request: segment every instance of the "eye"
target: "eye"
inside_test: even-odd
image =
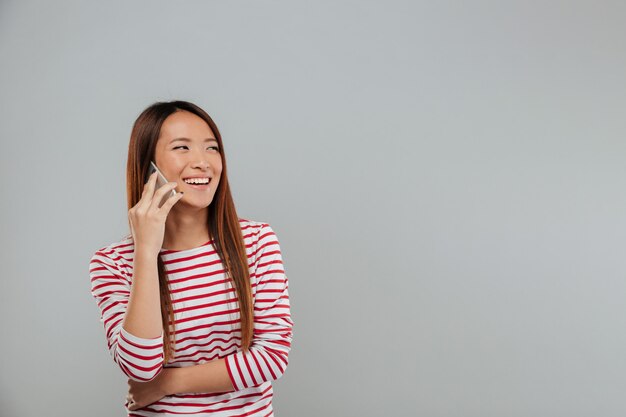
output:
[[[215,152],[219,152],[219,147],[217,146],[211,146],[207,149],[211,149],[215,151]]]
[[[182,146],[178,146],[172,149],[184,148],[187,148],[187,146],[185,145],[180,145]]]

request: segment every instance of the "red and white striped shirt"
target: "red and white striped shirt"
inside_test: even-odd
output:
[[[137,411],[128,411],[128,416],[163,416],[184,414],[198,416],[273,416],[272,402],[273,392],[271,382],[281,377],[287,367],[292,338],[292,327],[287,278],[285,274],[279,244],[276,236],[269,224],[240,219],[248,259],[254,307],[254,330],[252,343],[247,354],[240,349],[241,339],[239,308],[234,288],[225,275],[223,265],[210,241],[197,248],[180,251],[161,249],[160,254],[164,262],[174,310],[176,344],[172,361],[165,367],[186,367],[224,358],[235,391],[219,393],[191,393],[167,396]],[[122,240],[99,249],[90,260],[91,291],[100,310],[110,353],[115,361],[129,378],[136,381],[152,380],[164,367],[163,337],[152,339],[141,338],[128,333],[122,326],[132,284],[134,245],[130,234]]]

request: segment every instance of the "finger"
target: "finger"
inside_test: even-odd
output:
[[[166,217],[167,215],[175,203],[176,204],[183,196],[183,192],[179,192],[174,196],[170,196],[166,201],[161,207],[159,211],[163,213],[164,213]]]
[[[145,185],[149,182],[151,178],[156,176],[158,172],[154,171],[148,176],[148,178],[144,184]]]
[[[142,194],[145,194],[147,187],[147,186],[150,181],[150,180],[155,173],[155,172],[151,174],[150,174],[147,179],[144,183],[142,189]]]
[[[144,187],[141,198],[140,199],[136,206],[139,207],[149,206],[153,197],[157,179],[157,174],[155,170],[150,176],[147,182]]]
[[[171,193],[172,190],[176,188],[178,184],[175,182],[168,182],[168,183],[159,188],[154,194],[152,201],[150,205],[150,210],[159,209],[159,205],[163,200],[166,193]],[[172,197],[174,196],[169,196]]]

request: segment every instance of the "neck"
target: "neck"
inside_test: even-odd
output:
[[[174,206],[170,211],[167,217],[165,225],[165,232],[163,248],[171,250],[184,250],[198,247],[205,243],[209,240],[209,233],[207,221],[208,208],[193,210],[174,210],[178,207]]]

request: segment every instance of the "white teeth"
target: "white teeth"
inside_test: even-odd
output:
[[[185,179],[184,182],[190,184],[208,184],[209,182],[209,178],[194,178],[192,179]]]

